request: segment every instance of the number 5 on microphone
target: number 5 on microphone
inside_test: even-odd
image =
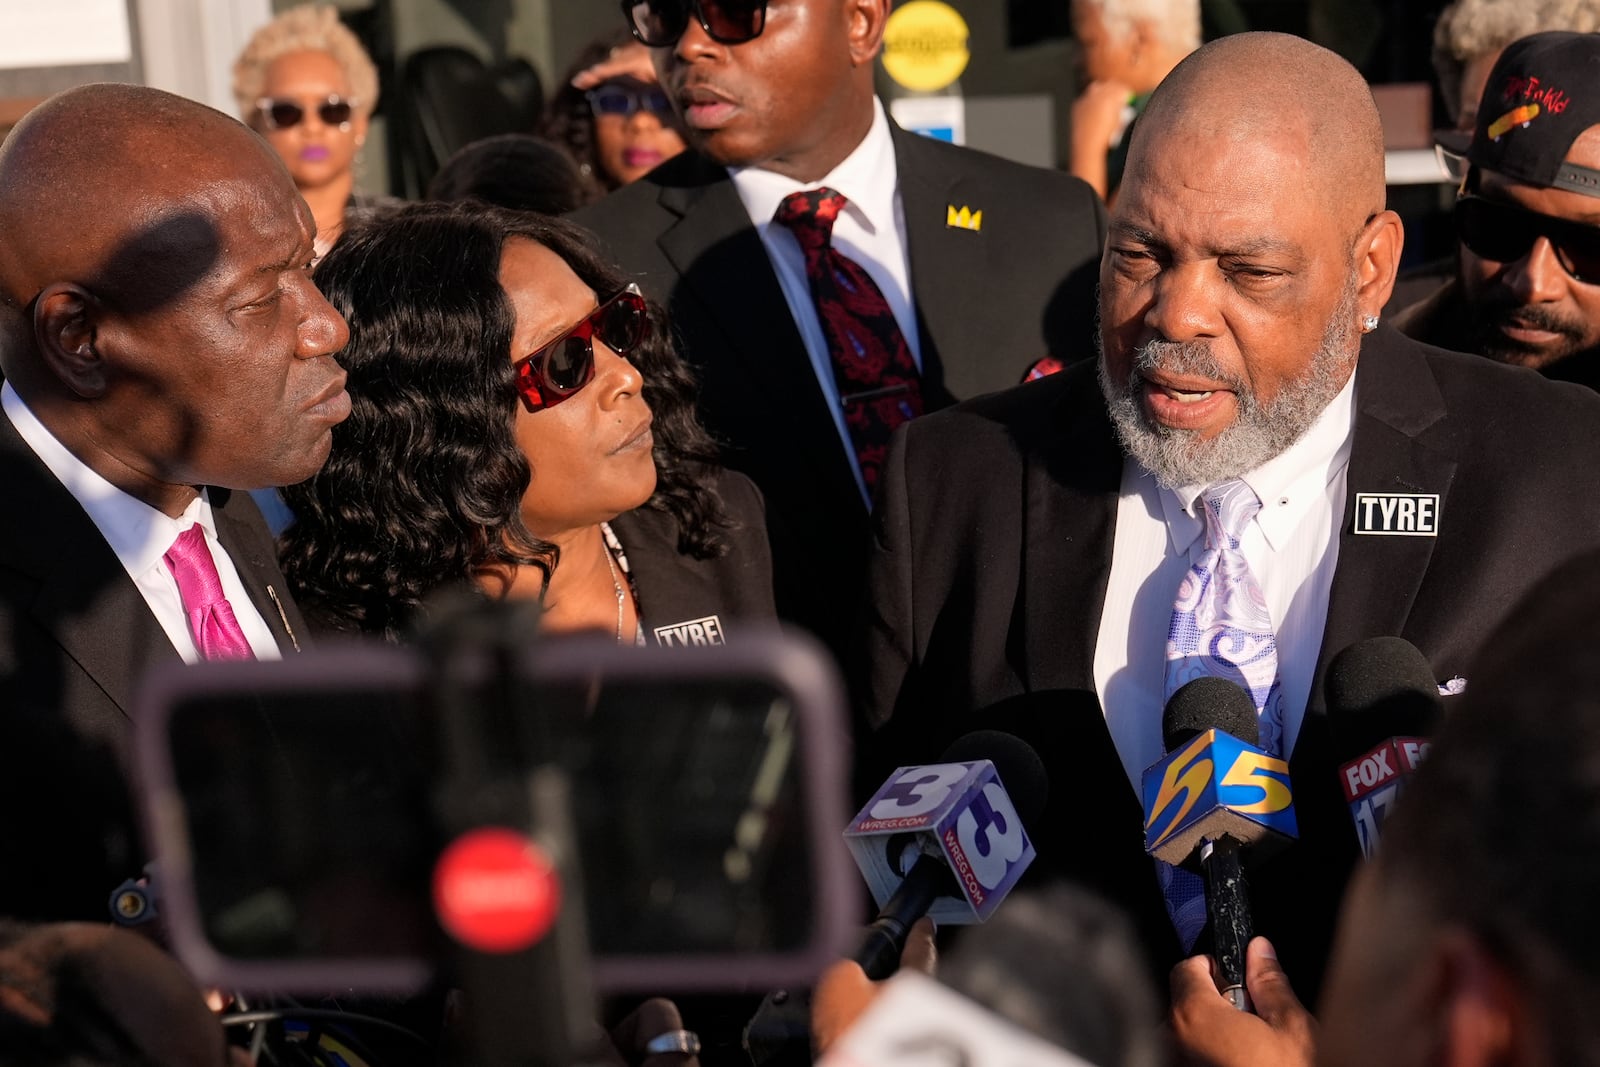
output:
[[[1218,729],[1208,730],[1146,770],[1141,784],[1146,813],[1146,851],[1174,865],[1187,861],[1203,836],[1227,833],[1238,840],[1259,844],[1269,837],[1280,843],[1296,837],[1297,826],[1293,811],[1289,769],[1286,761],[1269,755]]]
[[[1224,793],[1222,797],[1224,803],[1234,811],[1249,814],[1270,814],[1286,810],[1292,804],[1292,794],[1288,784],[1289,768],[1285,761],[1245,747],[1221,780],[1221,786],[1225,791],[1231,787],[1260,791],[1259,800],[1247,802],[1237,793]]]
[[[1150,848],[1154,848],[1184,824],[1185,818],[1206,793],[1211,783],[1214,763],[1208,756],[1211,733],[1197,737],[1186,746],[1157,766],[1162,768],[1159,787],[1154,802],[1148,805],[1149,812],[1145,826]],[[1156,831],[1158,822],[1163,825]]]

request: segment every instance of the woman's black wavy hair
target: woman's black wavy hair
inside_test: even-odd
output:
[[[281,540],[282,567],[297,600],[320,624],[397,639],[409,629],[426,597],[443,585],[468,584],[484,566],[537,566],[548,575],[557,564],[557,548],[535,537],[522,523],[520,501],[530,482],[531,466],[514,439],[517,398],[510,355],[515,314],[498,278],[502,249],[508,238],[527,238],[556,252],[602,299],[626,286],[626,278],[591,250],[592,236],[562,219],[471,204],[420,203],[401,207],[350,227],[315,270],[315,282],[350,324],[350,342],[337,358],[347,372],[353,412],[333,430],[332,454],[318,475],[283,492],[297,519]],[[657,489],[645,506],[671,515],[679,530],[679,551],[707,559],[725,550],[717,534],[728,522],[705,474],[717,451],[694,415],[695,381],[672,347],[661,310],[651,305],[652,331],[629,357],[642,375],[644,395],[652,410]]]

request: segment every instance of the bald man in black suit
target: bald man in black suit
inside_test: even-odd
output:
[[[1179,588],[1208,552],[1208,490],[1242,481],[1260,508],[1235,536],[1274,629],[1276,675],[1260,706],[1264,744],[1288,760],[1300,840],[1250,875],[1256,931],[1273,939],[1299,993],[1314,1001],[1335,914],[1358,844],[1338,782],[1320,681],[1329,658],[1363,637],[1397,634],[1417,645],[1447,688],[1472,676],[1472,655],[1512,603],[1565,557],[1600,543],[1600,400],[1581,388],[1414,343],[1379,323],[1403,241],[1398,219],[1384,208],[1382,133],[1367,85],[1345,61],[1297,37],[1246,33],[1199,50],[1158,89],[1137,128],[1101,271],[1100,361],[926,418],[901,430],[885,470],[871,565],[872,609],[860,690],[885,763],[931,760],[950,737],[981,726],[1013,729],[1037,746],[1052,771],[1050,807],[1036,842],[1042,869],[1084,880],[1134,911],[1153,967],[1163,973],[1183,952],[1143,844],[1138,775],[1163,755],[1160,723],[1181,631],[1174,626]]]
[[[296,483],[318,470],[330,452],[332,427],[350,411],[342,371],[332,357],[346,342],[347,326],[309,280],[315,223],[276,154],[238,121],[190,101],[140,86],[94,85],[59,94],[23,118],[0,149],[0,461],[10,513],[0,530],[0,849],[9,873],[0,883],[0,915],[106,921],[109,894],[123,879],[139,875],[146,860],[124,769],[140,679],[154,664],[227,655],[274,658],[297,651],[305,630],[277,567],[273,541],[245,489]],[[216,585],[179,579],[178,543],[197,539]]]

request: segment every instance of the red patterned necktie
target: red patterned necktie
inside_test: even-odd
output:
[[[828,346],[846,424],[869,496],[874,490],[891,434],[898,426],[924,412],[919,372],[907,343],[881,290],[861,266],[831,247],[832,226],[847,202],[843,195],[829,188],[792,193],[782,201],[773,219],[793,232],[804,255],[810,290]]]
[[[223,592],[221,580],[207,545],[202,527],[194,525],[182,532],[163,558],[176,581],[197,649],[205,660],[254,659],[254,654]]]

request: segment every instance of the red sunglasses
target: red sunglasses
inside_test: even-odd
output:
[[[649,319],[645,301],[638,287],[632,284],[603,302],[591,313],[560,336],[513,364],[516,389],[529,413],[552,407],[570,398],[594,378],[593,338],[597,338],[618,355],[626,357],[648,335]]]

